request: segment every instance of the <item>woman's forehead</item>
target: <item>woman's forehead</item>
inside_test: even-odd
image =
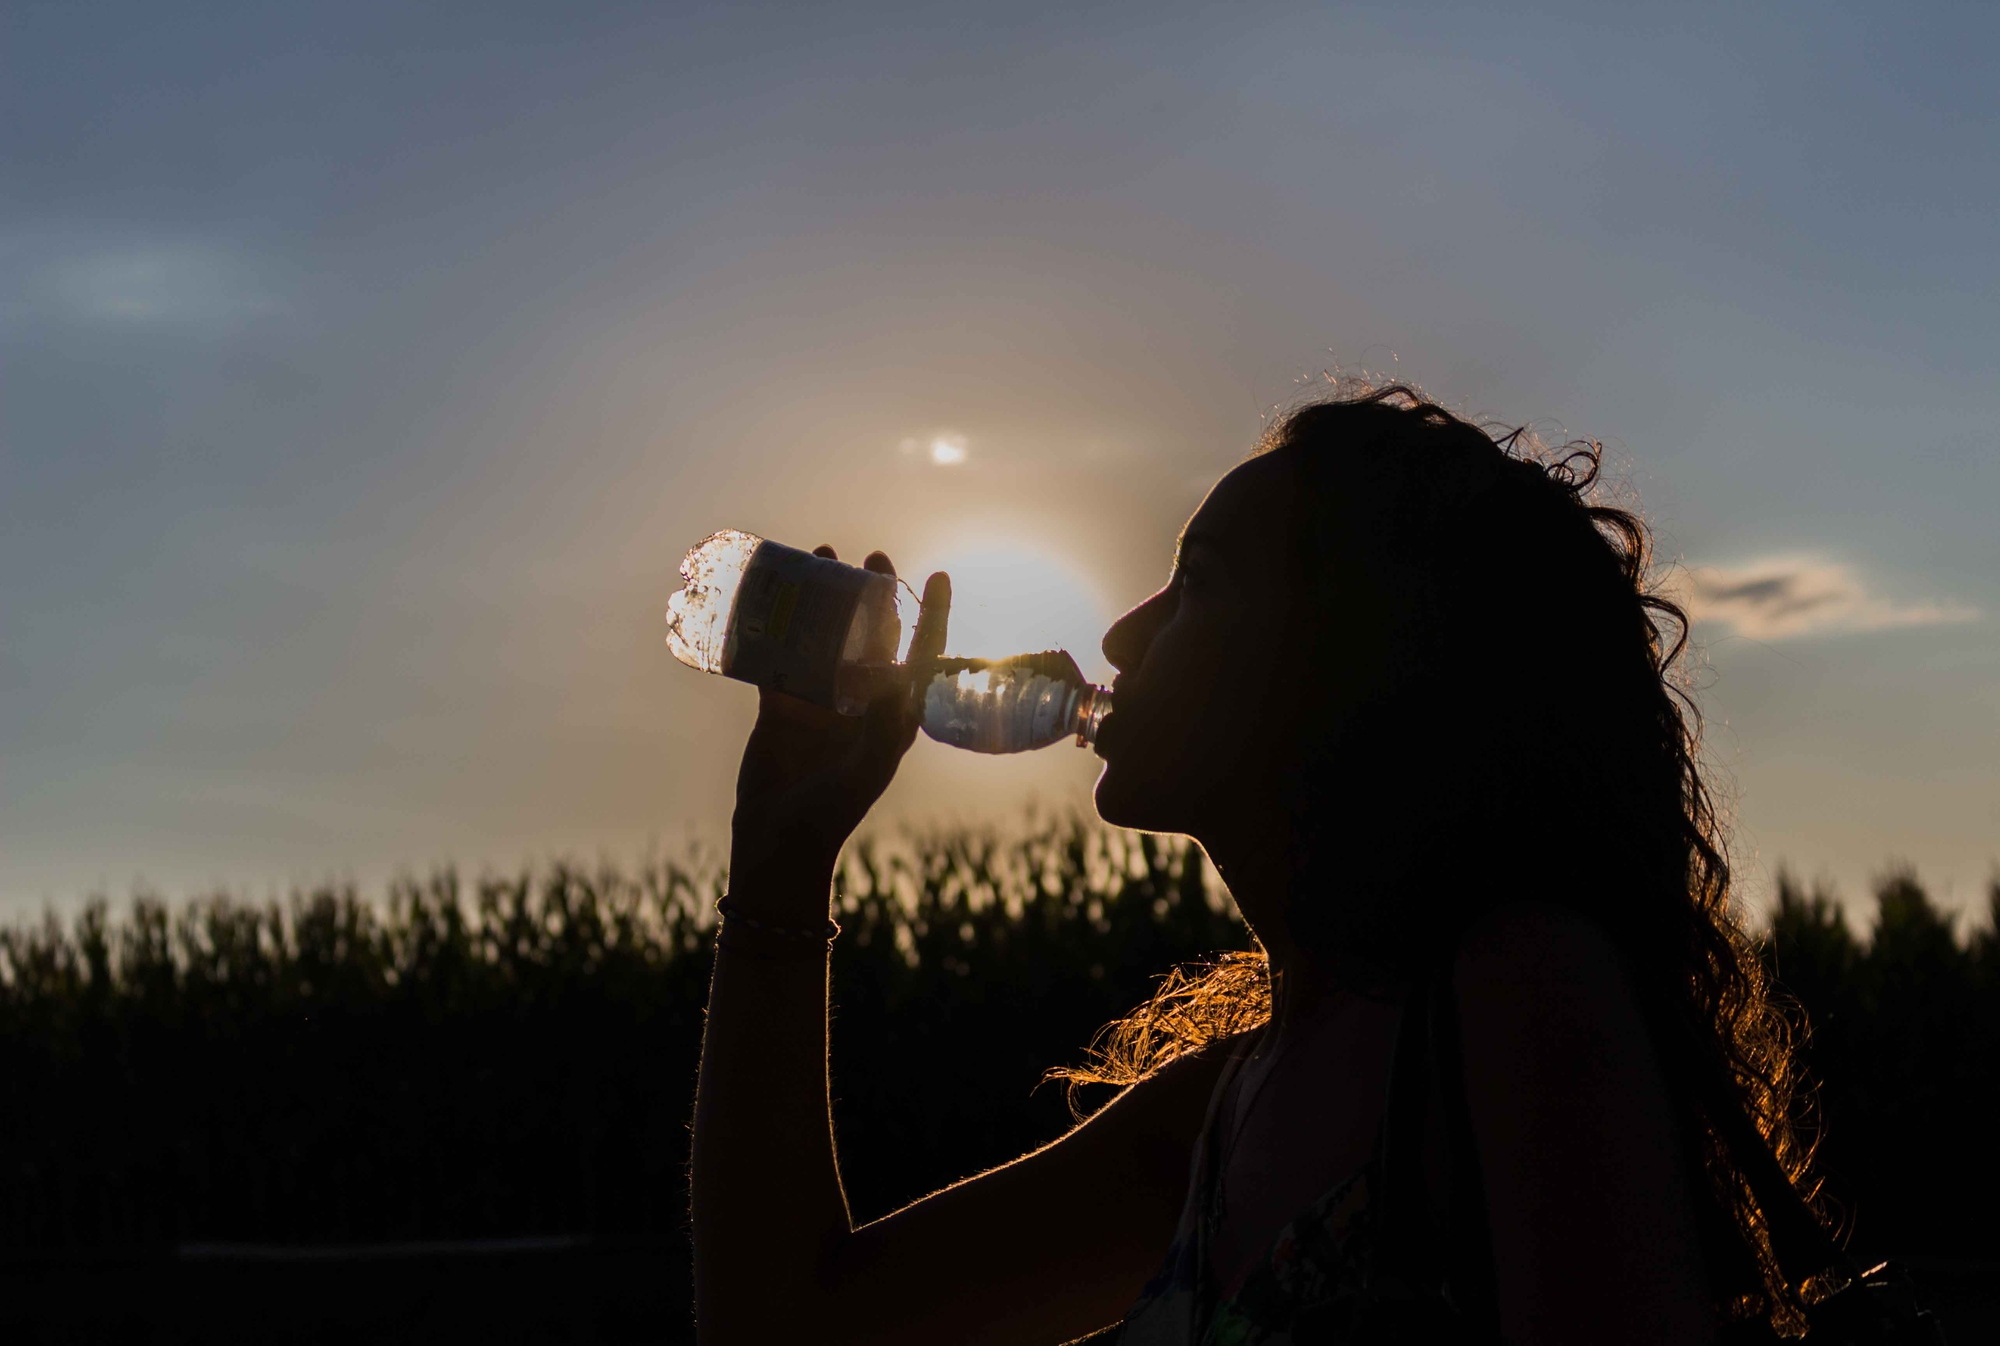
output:
[[[1232,469],[1213,486],[1182,532],[1183,546],[1203,543],[1234,549],[1284,546],[1292,531],[1297,486],[1295,469],[1285,456],[1274,453],[1252,458]]]

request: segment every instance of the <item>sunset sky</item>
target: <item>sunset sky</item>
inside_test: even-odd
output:
[[[680,553],[721,526],[956,575],[956,653],[1064,644],[1100,676],[1102,627],[1166,578],[1175,529],[1264,424],[1333,369],[1408,378],[1458,409],[1604,440],[1696,604],[1710,755],[1737,811],[1736,856],[1754,902],[1779,862],[1832,879],[1864,918],[1868,876],[1901,856],[1952,906],[1982,905],[2000,828],[2000,6],[1492,6],[388,5],[10,6],[0,72],[0,919],[102,893],[279,892],[294,882],[574,856],[632,861],[698,837],[719,845],[754,692],[673,663],[661,619]],[[921,742],[871,825],[987,818],[1087,798],[1094,758],[1066,746],[1003,762]]]

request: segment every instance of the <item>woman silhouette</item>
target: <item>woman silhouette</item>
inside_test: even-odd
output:
[[[1521,432],[1495,437],[1400,386],[1299,409],[1212,490],[1180,536],[1170,582],[1110,628],[1103,649],[1118,671],[1095,801],[1109,823],[1193,837],[1213,860],[1264,952],[1168,990],[1103,1037],[1083,1077],[1126,1087],[1062,1140],[856,1229],[846,1209],[828,1117],[826,941],[829,881],[840,846],[888,783],[917,726],[894,697],[854,721],[767,692],[743,759],[695,1117],[692,1196],[698,1328],[703,1342],[1061,1343],[1110,1326],[1127,1345],[1339,1341],[1702,1342],[1795,1316],[1744,1167],[1746,1134],[1802,1186],[1790,1043],[1750,947],[1731,921],[1719,826],[1696,764],[1696,718],[1670,683],[1683,614],[1645,589],[1647,534],[1634,514],[1587,501],[1599,464],[1594,444],[1540,454]],[[942,651],[949,581],[932,576],[917,652]]]

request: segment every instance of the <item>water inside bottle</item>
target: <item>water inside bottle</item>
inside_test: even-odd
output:
[[[682,663],[709,673],[724,673],[728,626],[737,590],[762,538],[730,528],[711,535],[686,553],[679,568],[684,587],[667,598],[667,643],[673,656]]]
[[[940,742],[975,751],[999,754],[1040,749],[1073,734],[1080,745],[1094,741],[1096,729],[1109,710],[1109,694],[1085,681],[1070,655],[1059,650],[1002,660],[947,660],[925,686],[922,724],[927,735]]]

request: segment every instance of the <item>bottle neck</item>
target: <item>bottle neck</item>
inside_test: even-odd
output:
[[[1072,724],[1078,747],[1094,746],[1099,728],[1112,709],[1112,698],[1109,689],[1098,686],[1087,685],[1078,691],[1072,718]]]

